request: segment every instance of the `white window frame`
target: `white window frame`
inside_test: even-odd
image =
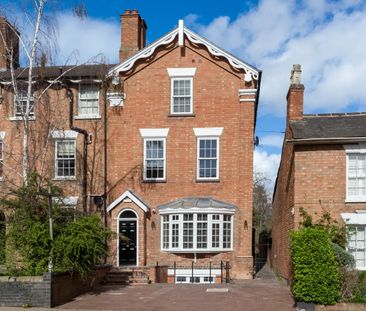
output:
[[[13,116],[9,118],[11,121],[16,120],[22,120],[25,114],[21,113],[17,113],[18,107],[19,109],[19,105],[23,105],[22,103],[27,101],[27,88],[25,88],[25,92],[24,93],[24,88],[20,87],[19,89],[18,87],[18,102],[16,94],[13,95],[13,103],[14,103],[13,107],[14,111],[13,112]],[[34,97],[33,93],[30,99],[30,105],[33,105],[31,110],[29,114],[28,120],[35,120],[35,106]],[[23,110],[23,107],[20,108]]]
[[[193,79],[191,76],[190,78],[184,77],[173,77],[175,78],[171,78],[171,111],[170,111],[172,115],[182,115],[193,114]],[[189,81],[190,83],[190,94],[188,95],[174,95],[174,82],[177,81]],[[185,98],[189,97],[190,99],[190,104],[189,102],[190,110],[188,111],[179,112],[174,111],[174,98],[178,98],[180,97]]]
[[[194,128],[193,130],[196,137],[196,172],[196,179],[199,181],[218,181],[220,177],[220,139],[223,132],[224,127],[217,127],[213,128]],[[199,158],[200,160],[199,153],[199,146],[200,140],[205,140],[210,139],[210,140],[214,139],[217,139],[217,168],[216,166],[217,176],[215,177],[200,177],[199,174]]]
[[[193,113],[193,78],[196,72],[196,67],[191,67],[193,68],[167,68],[168,74],[171,79],[171,83],[170,110],[171,115],[192,115]],[[174,81],[181,81],[179,80],[190,81],[190,111],[180,112],[175,112],[174,109]],[[188,97],[186,94],[185,96],[181,96],[184,97]]]
[[[366,143],[359,143],[361,144],[353,145],[344,145],[344,148],[346,152],[346,190],[345,188],[346,194],[346,203],[349,202],[366,202],[366,196],[350,196],[349,191],[349,177],[350,179],[349,172],[349,157],[352,155],[362,155],[366,157]],[[366,183],[366,176],[365,178],[365,185]]]
[[[184,212],[179,211],[166,214],[161,214],[161,251],[175,252],[188,253],[201,253],[224,252],[231,251],[233,250],[234,218],[234,213],[224,213],[220,211],[210,211],[209,213],[204,211],[188,211]],[[197,222],[198,224],[197,217],[198,214],[207,214],[207,248],[197,248]],[[184,221],[183,219],[185,214],[193,214],[193,248],[183,248],[183,227]],[[231,231],[230,240],[230,247],[224,248],[223,245],[223,237],[224,215],[230,216]],[[212,224],[220,223],[219,247],[212,247]],[[172,247],[172,223],[179,223],[179,247]],[[164,240],[163,227],[164,223],[168,223],[169,241],[168,247],[164,247]],[[177,222],[172,220],[173,215],[178,215],[179,220]],[[213,215],[219,215],[219,220],[213,220]],[[164,216],[168,216],[168,222],[164,222],[163,219]]]
[[[350,228],[355,231],[355,241],[356,247],[352,247],[352,248],[350,246],[351,241],[348,239],[350,239],[350,235],[348,238],[346,250],[354,257],[355,263],[355,268],[358,270],[366,270],[366,225],[354,224],[356,225],[349,225],[346,227]],[[356,255],[358,249],[363,249],[363,256],[364,266],[358,267],[357,266],[357,260],[354,255],[355,254],[351,253],[351,249],[356,249],[355,250]],[[357,247],[358,245],[358,229],[359,227],[363,227],[364,230],[363,235],[364,233],[363,244],[363,248],[359,247]]]
[[[98,83],[94,82],[80,82],[78,88],[78,115],[74,118],[77,119],[98,119],[101,117],[100,114],[100,87]],[[81,111],[81,102],[84,100],[88,101],[84,98],[82,98],[82,86],[84,85],[91,85],[96,87],[97,89],[97,96],[96,100],[98,104],[97,106],[98,108],[98,112],[96,113],[88,114],[80,113]]]
[[[220,152],[220,137],[206,137],[202,136],[204,137],[197,137],[197,174],[196,176],[197,180],[219,180]],[[200,158],[200,142],[206,140],[216,140],[216,158]],[[214,177],[200,177],[200,160],[216,160],[216,176]]]
[[[168,135],[169,131],[169,128],[143,128],[139,129],[141,136],[143,139],[143,180],[151,182],[155,181],[159,182],[160,181],[165,181],[166,179],[166,164],[167,160],[166,153],[166,139]],[[164,140],[163,144],[164,150],[163,157],[164,155],[164,167],[163,178],[151,178],[147,179],[146,176],[146,141],[148,141],[149,140]]]
[[[154,138],[150,137],[148,138],[144,138],[143,142],[144,146],[144,151],[143,162],[144,160],[143,167],[143,179],[146,181],[165,181],[166,179],[166,138],[164,137],[160,137]],[[148,141],[162,141],[163,143],[163,158],[150,158],[157,161],[163,161],[163,177],[151,178],[147,178],[146,174],[147,172],[147,166],[146,164],[149,159],[147,159],[146,152],[146,146]]]
[[[59,140],[55,140],[55,180],[76,180],[77,166],[77,151],[76,140],[74,139],[57,139]],[[70,143],[71,141],[74,145],[74,149],[75,153],[74,161],[75,165],[74,170],[74,176],[59,176],[58,173],[58,169],[57,164],[59,159],[57,158],[58,146],[59,143],[64,143],[66,142]]]

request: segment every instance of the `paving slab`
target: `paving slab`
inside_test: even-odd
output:
[[[177,311],[229,311],[234,310],[267,311],[282,310],[280,311],[295,310],[292,297],[287,287],[278,283],[276,280],[250,280],[234,283],[236,284],[214,284],[210,285],[196,284],[154,284],[142,286],[103,286],[94,291],[78,297],[72,301],[56,308],[62,310],[134,310],[144,311],[150,310],[155,311],[168,311],[172,310]]]

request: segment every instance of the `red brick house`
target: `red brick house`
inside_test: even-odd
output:
[[[357,230],[349,237],[348,250],[355,258],[357,269],[366,269],[366,242],[365,237],[366,215],[366,151],[365,147],[366,135],[366,113],[303,114],[303,99],[304,87],[301,83],[301,65],[294,65],[291,77],[291,82],[287,97],[287,114],[286,129],[281,160],[273,196],[273,219],[271,261],[272,266],[279,275],[290,281],[292,277],[289,234],[291,230],[297,229],[301,220],[299,210],[303,208],[316,219],[320,217],[325,212],[329,212],[332,218]]]
[[[110,242],[111,250],[108,261],[116,267],[144,267],[176,264],[175,282],[203,282],[218,281],[220,269],[211,271],[211,281],[207,268],[210,263],[217,266],[221,261],[229,261],[231,269],[231,277],[239,279],[251,278],[253,269],[252,246],[252,197],[253,141],[261,72],[186,28],[181,20],[177,27],[146,47],[146,24],[136,10],[127,10],[121,16],[121,37],[120,64],[113,66],[97,65],[70,70],[65,77],[75,100],[74,114],[75,124],[93,134],[93,141],[89,143],[89,150],[98,150],[88,157],[86,211],[97,211],[92,196],[105,193],[105,222],[114,232],[129,237],[128,241],[115,238]],[[82,162],[82,135],[70,130],[63,118],[48,137],[55,141],[49,157],[55,159],[48,174],[67,190],[69,203],[79,205],[83,194],[80,186]],[[0,127],[5,147],[13,139],[8,132],[16,132],[4,108],[2,113],[4,121]],[[197,270],[194,280],[190,280],[192,261]],[[94,71],[103,72],[105,78],[100,80]],[[52,70],[48,67],[46,75],[50,79]],[[55,95],[66,91],[55,88]],[[173,281],[173,271],[169,269],[170,280]],[[10,88],[4,91],[4,96],[11,93]],[[67,106],[67,97],[60,99]],[[6,73],[2,77],[6,84]]]

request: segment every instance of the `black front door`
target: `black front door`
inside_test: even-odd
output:
[[[136,258],[137,260],[137,235],[136,220],[119,220],[119,230],[121,236],[119,242],[119,266],[128,265],[136,265],[137,263]]]

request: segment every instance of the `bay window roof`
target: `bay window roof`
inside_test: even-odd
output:
[[[167,212],[169,211],[173,212],[177,210],[185,210],[198,209],[202,210],[205,209],[209,210],[214,209],[225,210],[228,212],[235,212],[236,206],[230,203],[218,200],[211,197],[186,197],[158,206],[160,212]]]

